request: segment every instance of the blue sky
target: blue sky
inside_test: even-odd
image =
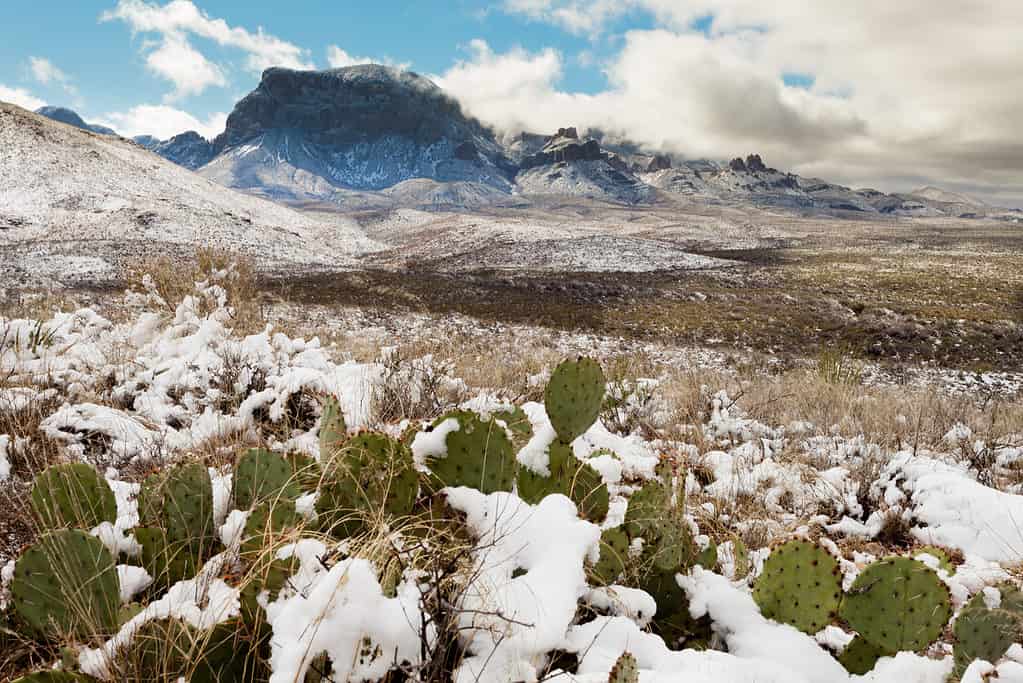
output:
[[[1023,49],[1023,3],[1000,0],[856,0],[771,0],[361,0],[60,0],[4,0],[0,39],[0,98],[31,107],[44,103],[72,106],[89,121],[109,124],[124,135],[151,133],[164,138],[191,128],[211,137],[220,131],[234,103],[257,84],[261,69],[272,64],[308,68],[376,61],[407,67],[433,78],[471,113],[503,132],[549,132],[563,126],[598,127],[649,147],[690,158],[727,158],[756,152],[773,166],[852,185],[901,192],[932,183],[1003,205],[1023,206]]]
[[[622,30],[651,23],[640,11],[616,21],[613,30],[594,40],[475,0],[408,2],[385,0],[366,2],[310,0],[289,3],[267,0],[205,0],[197,4],[208,16],[254,32],[261,26],[268,33],[304,49],[307,61],[321,68],[328,67],[327,48],[333,44],[354,55],[390,60],[423,73],[440,74],[467,55],[464,48],[473,39],[483,39],[498,53],[517,46],[529,51],[552,47],[566,54],[561,84],[572,91],[595,92],[608,85],[598,62],[612,52]],[[145,65],[146,44],[160,38],[156,31],[135,32],[127,22],[116,20],[101,21],[102,14],[117,7],[113,0],[76,0],[62,3],[56,12],[52,3],[28,0],[4,0],[5,25],[0,29],[0,84],[24,90],[49,103],[71,106],[89,120],[103,118],[110,112],[125,111],[138,104],[162,102],[173,88]],[[190,41],[209,58],[224,67],[227,84],[173,100],[175,105],[202,119],[215,112],[229,111],[234,102],[258,83],[258,74],[244,67],[242,51],[196,36]],[[31,57],[44,58],[67,76],[67,84],[53,79],[44,84],[34,77],[30,64]]]

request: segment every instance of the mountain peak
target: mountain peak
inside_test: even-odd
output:
[[[35,113],[56,121],[81,129],[104,135],[116,135],[115,131],[107,127],[88,123],[75,111],[65,107],[53,106],[48,105],[36,109]]]

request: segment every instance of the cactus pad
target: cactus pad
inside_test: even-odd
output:
[[[555,441],[548,448],[550,476],[545,476],[534,472],[526,467],[520,468],[517,481],[517,489],[519,497],[532,504],[538,503],[546,496],[557,493],[571,498],[576,504],[581,516],[591,521],[598,522],[606,517],[609,507],[610,495],[600,473],[588,464],[575,458],[570,445],[561,441]]]
[[[793,540],[777,546],[764,563],[763,572],[755,584],[753,596],[764,616],[775,621],[789,624],[808,634],[815,634],[834,620],[842,595],[841,574],[837,560],[825,549],[811,542],[800,540]]]
[[[947,551],[939,546],[927,545],[915,549],[912,553],[913,557],[925,553],[934,557],[938,560],[939,568],[945,570],[950,576],[956,572],[956,567]]]
[[[449,419],[457,419],[460,428],[446,435],[446,455],[432,460],[428,464],[438,487],[468,486],[487,494],[499,491],[511,491],[515,482],[517,464],[511,443],[505,432],[494,419],[485,421],[471,411],[456,411],[442,416],[435,421],[434,427]]]
[[[236,507],[241,510],[247,510],[265,501],[295,500],[301,493],[292,464],[283,457],[264,449],[250,449],[239,459],[234,472],[232,490]]]
[[[503,411],[495,412],[492,417],[498,420],[504,422],[513,446],[517,452],[527,444],[534,434],[531,422],[526,414],[521,407],[516,406],[512,409]]]
[[[996,664],[1005,654],[1011,645],[1023,639],[1023,615],[1017,614],[1007,609],[989,609],[984,602],[983,594],[978,594],[965,605],[957,618],[954,630],[957,642],[954,649],[955,671],[959,677],[974,659],[979,659]]]
[[[864,675],[871,671],[881,657],[893,654],[885,651],[870,643],[861,636],[856,635],[838,656],[838,660],[851,675]]]
[[[31,494],[31,504],[33,512],[44,529],[55,529],[69,527],[90,530],[103,522],[115,523],[117,516],[116,499],[109,485],[92,466],[84,463],[72,463],[49,467],[35,478]]]
[[[342,447],[347,439],[347,426],[338,401],[335,397],[330,396],[324,401],[319,431],[319,446],[320,460],[325,463],[336,454]]]
[[[670,496],[668,488],[659,480],[649,480],[629,497],[624,524],[629,534],[634,537],[657,535],[669,512]]]
[[[267,500],[259,504],[250,511],[244,527],[240,549],[243,557],[257,554],[264,548],[271,544],[286,532],[299,526],[303,519],[297,514],[294,501],[285,500],[272,501]]]
[[[639,671],[637,662],[634,656],[626,651],[618,659],[609,674],[608,683],[639,683]]]
[[[588,358],[581,358],[575,361],[566,361],[559,365],[552,374],[545,391],[545,402],[546,412],[560,440],[570,443],[590,428],[594,423],[599,415],[605,391],[606,380],[598,363]]]
[[[744,579],[748,576],[750,569],[750,560],[748,548],[740,538],[736,537],[732,539],[732,552],[734,568],[734,579]]]
[[[365,522],[383,515],[398,517],[410,514],[418,494],[419,480],[410,451],[406,445],[383,434],[367,432],[353,437],[335,459],[325,477],[325,481],[316,504],[316,509],[323,522],[337,536],[348,537],[358,532]]]
[[[894,557],[875,562],[859,574],[842,604],[841,616],[856,631],[875,646],[891,651],[916,651],[925,648],[940,635],[951,615],[951,608],[948,589],[935,572],[919,561],[901,557]]]
[[[120,601],[119,584],[114,558],[99,540],[80,530],[64,529],[45,534],[17,560],[10,588],[15,609],[23,621],[39,636],[56,637],[69,633],[85,638],[92,636],[108,637],[117,627]]]
[[[622,528],[613,528],[602,531],[601,538],[599,559],[592,569],[592,573],[599,582],[606,585],[613,584],[625,570],[625,562],[628,557],[629,549],[629,540]]]

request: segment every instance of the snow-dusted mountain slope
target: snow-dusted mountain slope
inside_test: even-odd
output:
[[[153,154],[127,140],[99,135],[63,125],[10,104],[0,104],[0,243],[0,248],[21,256],[1,259],[5,271],[21,269],[31,274],[33,258],[45,260],[59,276],[61,258],[54,253],[82,258],[89,243],[106,242],[105,254],[114,257],[132,252],[148,252],[170,245],[186,246],[213,245],[247,253],[266,263],[327,264],[342,267],[353,262],[353,256],[377,248],[352,221],[339,217],[314,218],[276,204],[229,190]]]
[[[228,119],[225,132],[214,141],[217,157],[200,171],[205,176],[227,186],[254,191],[278,198],[335,200],[345,190],[380,191],[417,177],[439,181],[476,183],[509,193],[512,166],[489,130],[463,114],[459,105],[428,80],[411,72],[370,65],[323,71],[301,71],[279,68],[266,69],[258,87],[238,103]]]

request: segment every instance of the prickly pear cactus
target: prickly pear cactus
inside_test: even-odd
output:
[[[519,497],[532,504],[538,503],[546,496],[557,493],[568,496],[575,502],[582,517],[591,521],[598,522],[605,518],[609,509],[610,495],[600,473],[588,464],[577,460],[574,456],[570,445],[561,441],[555,441],[548,448],[550,476],[546,476],[536,473],[526,467],[520,467],[517,482],[517,489]]]
[[[83,463],[71,463],[49,467],[35,478],[31,494],[31,506],[36,518],[44,529],[55,529],[69,527],[90,530],[103,522],[115,522],[117,518],[116,499],[110,487],[93,466]]]
[[[120,600],[119,583],[114,558],[99,540],[80,530],[64,529],[46,533],[17,560],[10,588],[15,609],[20,617],[38,636],[56,638],[70,633],[82,638],[108,637],[117,629]]]
[[[991,609],[986,606],[983,594],[978,594],[966,604],[957,617],[954,629],[956,640],[954,651],[955,674],[958,678],[975,658],[994,663],[1003,657],[1011,645],[1023,639],[1023,616],[1008,609],[997,608]]]
[[[511,491],[515,482],[517,464],[512,446],[504,430],[493,418],[487,421],[481,420],[479,416],[469,411],[454,411],[439,418],[434,422],[435,427],[449,419],[457,420],[461,428],[446,435],[446,455],[432,460],[428,463],[437,487],[447,487],[468,486],[487,494],[499,491]]]
[[[841,574],[837,560],[825,549],[813,543],[802,540],[792,540],[777,546],[765,562],[761,576],[757,580],[753,592],[753,597],[765,617],[780,622],[790,624],[808,634],[815,634],[836,618],[842,596]]]
[[[143,565],[158,584],[168,584],[191,576],[212,552],[218,543],[213,515],[212,486],[207,469],[198,462],[177,466],[146,478],[139,497],[140,528],[136,530],[136,537],[143,549]]]
[[[504,423],[508,432],[513,446],[516,451],[520,450],[527,444],[534,434],[531,422],[526,414],[521,407],[516,406],[512,409],[503,411],[495,412],[492,417]]]
[[[925,553],[935,557],[938,561],[939,568],[944,570],[951,575],[956,572],[956,568],[948,552],[944,549],[938,546],[930,545],[926,545],[915,549],[912,554],[914,558],[920,554]]]
[[[384,517],[401,517],[410,514],[418,494],[419,480],[410,451],[406,445],[383,434],[366,432],[353,437],[335,458],[326,474],[316,505],[317,512],[326,529],[336,536],[346,538],[358,532],[366,522]]]
[[[613,584],[625,570],[625,562],[628,556],[629,548],[629,538],[621,528],[611,528],[603,531],[601,535],[600,550],[600,557],[592,569],[592,574],[597,581],[605,585]]]
[[[655,536],[659,534],[671,507],[670,492],[661,480],[656,479],[645,482],[643,486],[629,497],[624,525],[631,537],[646,537]]]
[[[249,667],[256,666],[255,659],[246,657],[247,644],[240,642],[236,624],[224,623],[207,630],[199,630],[178,619],[165,618],[148,621],[135,632],[132,642],[130,661],[125,661],[123,673],[128,680],[142,680],[149,679],[165,681],[186,679],[191,683],[215,683],[228,680],[256,680],[252,671],[245,672],[246,658]]]
[[[348,437],[346,423],[338,401],[335,397],[330,396],[324,401],[319,431],[319,448],[321,461],[326,462],[341,449]]]
[[[292,466],[284,457],[263,449],[249,449],[239,460],[234,471],[232,491],[236,509],[247,510],[262,502],[279,500],[292,501],[302,494]]]
[[[560,440],[569,443],[575,440],[593,425],[599,415],[605,391],[606,380],[598,363],[588,358],[580,358],[575,361],[566,361],[559,365],[552,374],[545,391],[545,403],[546,411]]]
[[[748,576],[750,569],[750,560],[748,548],[740,538],[736,537],[732,539],[732,551],[734,567],[734,579],[744,579]]]
[[[858,634],[843,650],[838,656],[838,660],[851,675],[864,675],[871,671],[881,657],[895,654],[883,650],[872,644]]]
[[[253,508],[247,517],[243,532],[240,550],[242,557],[248,558],[257,555],[288,531],[296,528],[302,523],[302,517],[296,512],[294,500],[264,500]]]
[[[608,683],[639,683],[639,671],[637,662],[634,656],[626,650],[618,659],[609,674]]]
[[[310,493],[317,490],[323,477],[323,468],[317,461],[310,456],[300,452],[289,452],[284,457],[292,471],[293,479],[303,493]]]
[[[951,607],[948,589],[935,572],[919,561],[901,557],[894,557],[875,562],[859,574],[842,603],[841,616],[851,627],[872,644],[888,651],[920,651],[938,638],[951,616]]]

